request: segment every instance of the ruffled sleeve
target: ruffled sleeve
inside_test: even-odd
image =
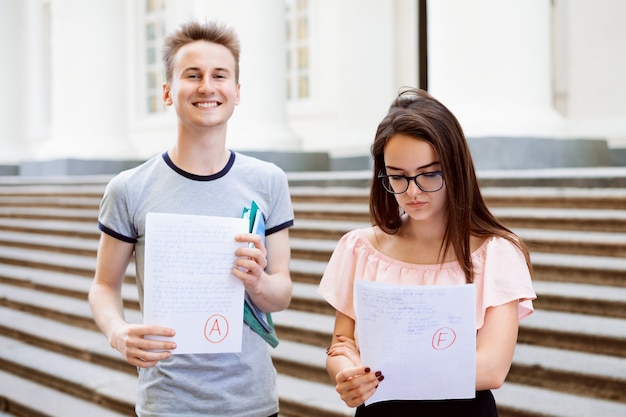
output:
[[[533,288],[529,269],[523,254],[514,244],[503,238],[495,237],[488,240],[483,251],[473,259],[477,299],[477,328],[482,327],[487,308],[502,305],[515,300],[519,300],[518,309],[518,319],[520,320],[530,315],[534,310],[532,302],[537,297]]]
[[[356,320],[353,301],[353,286],[356,279],[382,283],[408,285],[465,285],[465,276],[457,261],[442,264],[430,265],[410,264],[396,260],[377,251],[363,234],[363,230],[354,230],[343,236],[339,241],[328,263],[318,289],[319,294],[336,310]],[[472,254],[476,292],[476,329],[483,327],[485,312],[490,307],[494,307],[518,300],[518,316],[520,320],[528,316],[534,311],[532,302],[536,297],[532,284],[530,272],[523,254],[514,244],[504,238],[492,237]]]
[[[345,235],[339,240],[335,249],[328,263],[318,288],[319,294],[336,310],[354,319],[356,318],[353,303],[353,285],[359,264],[365,264],[364,260],[359,260],[359,255],[364,253],[360,248],[359,239],[356,231],[351,231]]]

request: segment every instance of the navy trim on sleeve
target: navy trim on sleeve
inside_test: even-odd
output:
[[[266,229],[265,235],[267,236],[293,226],[294,225],[294,221],[293,219],[284,223],[269,229]]]
[[[129,243],[136,243],[137,239],[127,237],[116,232],[102,224],[103,223],[98,222],[98,228],[104,233],[105,233],[110,236],[119,240]]]

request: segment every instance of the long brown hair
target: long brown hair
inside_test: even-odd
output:
[[[522,240],[495,218],[485,203],[480,190],[468,144],[459,122],[450,110],[423,90],[411,88],[402,91],[390,106],[387,114],[378,126],[374,142],[371,147],[371,152],[374,162],[370,196],[370,216],[372,223],[388,234],[396,234],[401,224],[401,211],[394,195],[386,191],[377,176],[385,172],[384,149],[389,139],[396,134],[403,134],[430,143],[439,159],[445,180],[448,205],[446,227],[442,244],[442,256],[452,247],[465,275],[467,282],[473,282],[473,270],[470,245],[470,236],[484,237],[500,236],[514,243],[524,254],[530,270],[531,266],[528,250]]]

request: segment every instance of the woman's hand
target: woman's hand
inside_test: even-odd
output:
[[[354,339],[341,335],[337,335],[335,339],[333,339],[337,341],[331,345],[327,350],[327,355],[331,357],[336,356],[344,356],[350,360],[354,366],[358,366],[360,363],[360,354]]]
[[[379,384],[384,378],[381,372],[372,372],[369,367],[356,367],[354,368],[346,368],[339,372],[335,377],[336,383],[336,390],[339,394],[342,400],[350,407],[356,407],[362,404],[374,394]]]

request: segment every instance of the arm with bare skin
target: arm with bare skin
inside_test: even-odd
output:
[[[384,377],[379,371],[373,372],[369,367],[360,365],[360,354],[353,338],[356,323],[349,317],[337,311],[335,322],[334,333],[331,345],[327,352],[326,368],[331,379],[336,385],[336,389],[343,401],[350,407],[356,407],[362,404],[371,397]]]
[[[148,335],[171,337],[175,335],[174,330],[161,326],[134,324],[127,323],[124,314],[121,290],[125,275],[134,250],[134,245],[114,238],[102,232],[98,251],[95,277],[89,292],[89,300],[95,322],[107,338],[111,346],[118,351],[127,362],[135,366],[145,368],[154,366],[158,361],[169,358],[172,350],[177,347],[174,341],[163,341],[147,339]]]

